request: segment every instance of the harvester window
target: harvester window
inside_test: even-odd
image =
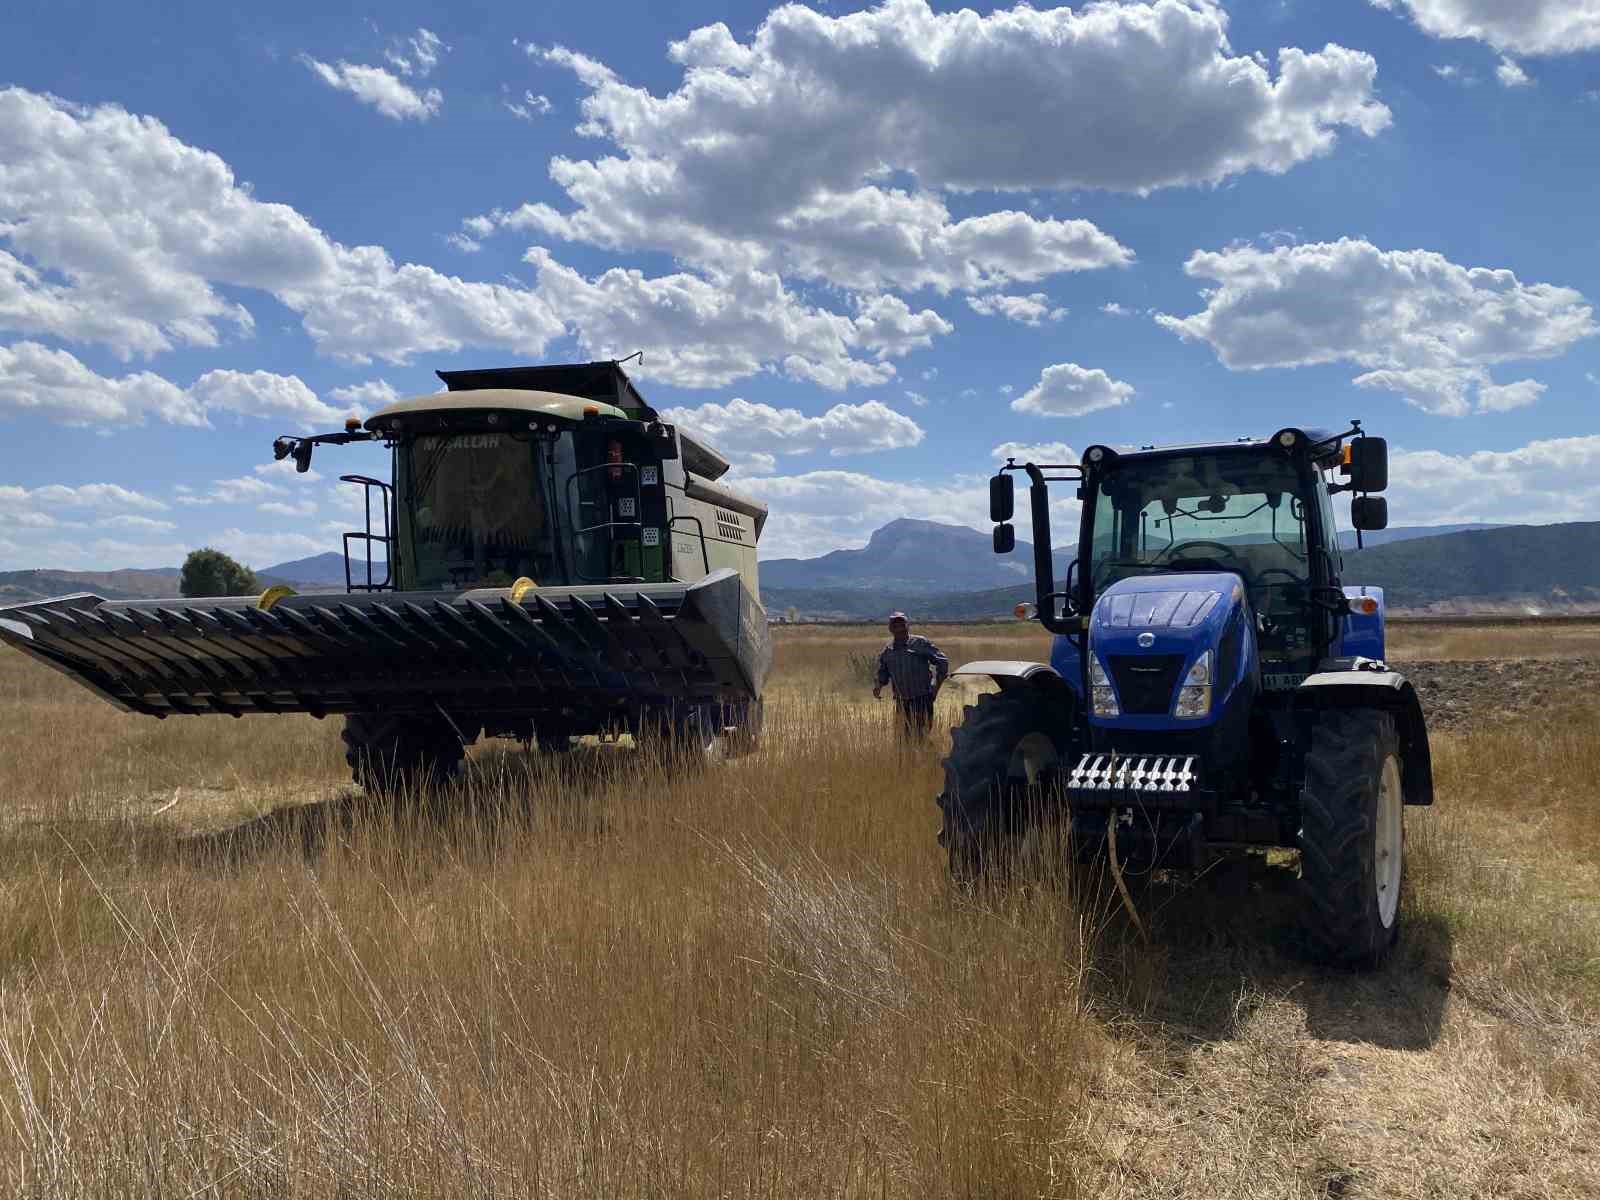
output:
[[[504,433],[478,433],[418,438],[401,450],[402,539],[409,543],[416,587],[424,589],[508,585],[521,576],[543,581],[551,576],[550,535],[535,446],[528,440]]]

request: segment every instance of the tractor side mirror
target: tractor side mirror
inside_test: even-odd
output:
[[[1375,493],[1387,489],[1388,475],[1387,443],[1385,439],[1376,437],[1360,437],[1350,442],[1350,490],[1359,493]]]
[[[1014,482],[1010,474],[1002,472],[992,477],[990,483],[990,520],[996,523],[1007,522],[1011,520],[1014,514]]]
[[[1014,550],[1016,541],[1014,527],[1009,523],[1002,523],[995,526],[993,533],[993,550],[997,555],[1010,553]]]
[[[296,473],[304,473],[309,470],[315,443],[308,438],[297,442],[294,447],[293,455]]]
[[[1382,497],[1358,496],[1352,500],[1351,513],[1352,524],[1355,529],[1365,531],[1379,531],[1387,528],[1388,522],[1387,499]]]

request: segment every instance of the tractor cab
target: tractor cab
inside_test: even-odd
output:
[[[1263,672],[1273,680],[1302,679],[1313,672],[1319,660],[1338,648],[1350,603],[1340,585],[1343,563],[1331,498],[1340,491],[1383,484],[1371,473],[1374,460],[1385,456],[1382,441],[1286,430],[1268,441],[1124,452],[1096,445],[1085,459],[1079,561],[1086,564],[1072,602],[1079,612],[1091,613],[1097,597],[1123,581],[1145,581],[1120,589],[1130,596],[1172,575],[1233,575],[1247,598]],[[1359,507],[1360,528],[1382,528],[1387,518],[1370,502]],[[1362,475],[1348,482],[1359,452]]]

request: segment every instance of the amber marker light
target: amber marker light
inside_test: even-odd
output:
[[[1013,610],[1013,614],[1017,620],[1025,620],[1031,618],[1031,606],[1025,602],[1021,602],[1016,605]]]
[[[1355,601],[1353,606],[1354,610],[1364,615],[1374,615],[1378,610],[1378,602],[1369,596]]]
[[[345,422],[345,428],[347,432],[355,432],[359,430],[361,423],[360,418],[356,416],[348,416]]]

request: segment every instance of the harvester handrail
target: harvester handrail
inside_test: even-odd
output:
[[[709,558],[703,524],[698,516],[691,514],[674,514],[668,518],[668,529],[678,521],[693,521],[696,525],[702,557],[704,571],[706,575],[710,574]]]
[[[343,554],[347,593],[394,590],[394,538],[391,523],[391,485],[381,480],[358,474],[341,475],[339,480],[364,486],[364,531],[347,531],[343,536]],[[352,579],[350,545],[352,539],[363,541],[365,554],[365,584],[359,584]],[[370,502],[373,488],[377,488],[381,497],[383,520],[383,533],[379,535],[372,532],[372,516]],[[385,546],[385,577],[376,583],[373,578],[372,546],[375,541]]]

